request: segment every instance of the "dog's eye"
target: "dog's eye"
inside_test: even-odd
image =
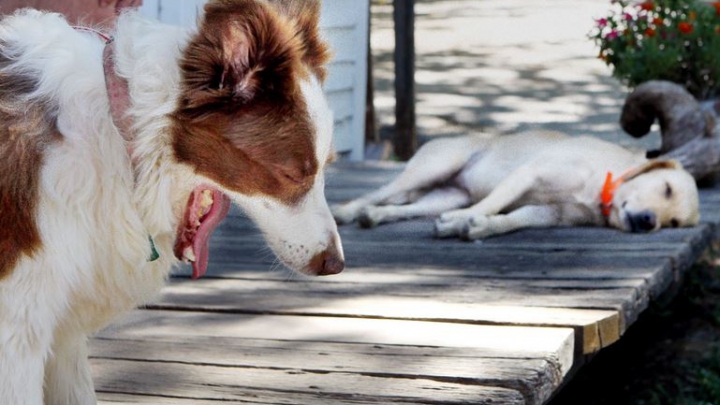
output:
[[[671,219],[670,223],[673,228],[678,228],[679,226],[680,225],[678,220],[674,218],[672,219]]]
[[[669,183],[666,183],[665,196],[668,199],[672,198],[673,192],[672,188]]]

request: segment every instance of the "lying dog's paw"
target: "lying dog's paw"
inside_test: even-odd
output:
[[[463,228],[465,221],[461,220],[447,221],[443,221],[442,219],[438,219],[435,223],[435,228],[434,232],[436,238],[444,238],[455,237],[459,235]]]
[[[477,216],[469,219],[463,228],[460,235],[461,239],[467,241],[473,241],[491,236],[494,234],[490,218],[483,216]]]
[[[345,205],[332,205],[330,208],[332,214],[335,220],[338,225],[342,225],[351,223],[355,221],[357,215],[354,209]]]
[[[440,223],[451,223],[455,222],[460,221],[464,222],[472,216],[466,209],[460,209],[458,210],[451,211],[441,214],[437,222]]]
[[[361,211],[357,219],[360,227],[368,229],[376,227],[379,223],[379,219],[375,212],[376,210],[371,207],[367,207]]]

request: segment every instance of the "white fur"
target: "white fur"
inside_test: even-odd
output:
[[[92,404],[96,402],[86,355],[86,336],[107,324],[113,317],[151,299],[161,286],[174,262],[173,246],[180,217],[191,190],[200,183],[213,183],[176,162],[171,151],[168,115],[176,107],[180,77],[178,61],[189,34],[180,29],[145,20],[134,12],[121,16],[118,24],[116,48],[117,72],[129,81],[136,138],[133,148],[136,165],[133,170],[124,142],[111,121],[101,60],[103,44],[99,37],[73,30],[59,15],[25,11],[1,21],[0,36],[5,51],[19,56],[7,73],[28,73],[40,79],[39,89],[29,97],[58,107],[57,122],[64,139],[47,150],[42,170],[38,220],[43,246],[33,257],[22,257],[10,275],[0,282],[0,404],[30,405],[49,404]],[[227,193],[258,222],[274,250],[288,264],[301,270],[310,258],[339,237],[324,197],[322,175],[318,175],[314,187],[299,207],[287,207],[273,200]],[[332,118],[317,81],[312,79],[301,87],[317,130],[317,156],[322,168],[331,148]],[[146,262],[150,254],[148,235],[152,235],[161,258],[156,262]]]

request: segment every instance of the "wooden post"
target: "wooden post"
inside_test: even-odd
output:
[[[368,7],[368,28],[367,51],[367,75],[366,98],[365,123],[365,142],[370,144],[379,142],[377,127],[376,114],[374,104],[374,84],[373,63],[373,59],[371,43],[372,21],[372,1]]]
[[[394,55],[395,69],[396,115],[396,127],[393,141],[395,154],[402,160],[409,160],[417,149],[417,135],[415,118],[415,69],[414,58],[415,54],[414,39],[414,0],[394,0],[395,44],[395,51]]]

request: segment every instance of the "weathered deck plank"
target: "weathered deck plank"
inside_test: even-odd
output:
[[[240,401],[244,403],[310,405],[365,404],[495,404],[521,405],[525,403],[518,391],[470,385],[463,385],[419,379],[408,379],[388,387],[387,378],[345,373],[317,373],[294,370],[285,370],[214,366],[199,364],[141,362],[107,359],[93,362],[94,372],[100,375],[98,382],[102,391],[151,395],[162,391],[164,397],[224,401]]]
[[[451,286],[402,283],[358,285],[354,284],[300,282],[286,283],[271,281],[220,279],[209,279],[194,283],[174,282],[165,289],[158,303],[152,305],[152,309],[196,310],[253,314],[333,316],[499,325],[575,327],[582,353],[592,353],[616,341],[620,337],[621,320],[617,311],[572,309],[586,304],[580,298],[589,296],[582,289],[596,288],[589,283],[581,287],[576,281],[570,281],[569,289],[580,289],[572,303],[568,300],[560,302],[550,295],[553,289],[537,286],[535,281],[504,280],[500,283],[494,282],[483,287],[475,283]],[[615,297],[615,301],[607,304],[620,306],[627,293],[625,288],[609,288],[599,291]],[[523,295],[536,298],[540,292],[548,299],[534,299],[529,304]],[[542,307],[544,303],[555,307]],[[644,282],[632,280],[634,284]],[[277,296],[286,297],[278,301]]]
[[[489,388],[500,388],[512,381],[512,385],[508,389],[545,397],[552,393],[536,389],[555,385],[562,377],[553,361],[537,358],[519,358],[489,357],[487,352],[473,350],[469,348],[457,349],[446,349],[406,346],[355,344],[341,344],[325,342],[295,342],[264,340],[226,339],[211,337],[185,337],[181,343],[176,340],[97,340],[93,354],[103,359],[94,363],[103,363],[109,359],[167,364],[200,364],[231,368],[253,369],[269,369],[325,375],[337,373],[346,374],[351,373],[370,377],[402,380],[428,380],[455,384],[460,383]]]
[[[506,353],[518,352],[551,354],[557,357],[558,366],[564,375],[572,367],[573,331],[567,328],[539,328],[474,325],[409,321],[325,317],[230,314],[182,311],[166,311],[146,310],[135,312],[99,334],[100,338],[122,337],[181,336],[204,336],[253,339],[277,339],[293,341],[316,341],[346,343],[359,343],[434,347],[483,349]]]
[[[537,328],[471,325],[366,319],[351,319],[299,316],[254,316],[239,314],[215,314],[187,312],[137,311],[126,319],[100,334],[92,349],[93,363],[101,365],[98,372],[105,376],[110,372],[105,368],[110,360],[126,360],[126,373],[132,374],[145,369],[148,363],[209,365],[213,367],[235,367],[254,370],[294,370],[311,375],[323,375],[334,384],[346,384],[345,378],[335,379],[337,373],[388,379],[387,384],[396,386],[402,393],[407,389],[404,380],[423,380],[469,384],[476,388],[476,400],[492,400],[496,391],[484,392],[487,387],[515,389],[530,403],[541,403],[551,395],[552,389],[573,366],[573,330],[565,328]],[[122,383],[99,381],[98,391],[118,393],[149,393],[142,388],[135,389],[125,376]],[[467,403],[435,396],[434,390],[430,396],[413,399],[419,403]],[[394,399],[377,397],[374,403],[394,403]],[[241,399],[228,397],[216,397],[217,393],[210,393],[208,398],[223,399]],[[299,374],[287,374],[298,385]],[[357,395],[364,395],[373,392],[369,387]],[[253,381],[252,388],[261,383]]]
[[[283,271],[268,271],[274,261],[251,222],[235,209],[213,238],[210,269],[205,279],[189,282],[186,269],[180,269],[156,302],[106,330],[93,341],[91,352],[101,403],[206,405],[224,403],[293,404],[544,404],[588,355],[616,342],[649,304],[678,282],[716,234],[720,216],[720,192],[709,190],[701,193],[706,224],[692,229],[665,230],[651,235],[632,235],[606,229],[563,228],[525,231],[470,244],[454,240],[434,240],[431,220],[419,220],[389,225],[369,231],[350,226],[340,228],[349,267],[342,275],[313,280]],[[400,169],[395,164],[363,164],[331,169],[327,194],[330,201],[343,201],[384,183]]]

